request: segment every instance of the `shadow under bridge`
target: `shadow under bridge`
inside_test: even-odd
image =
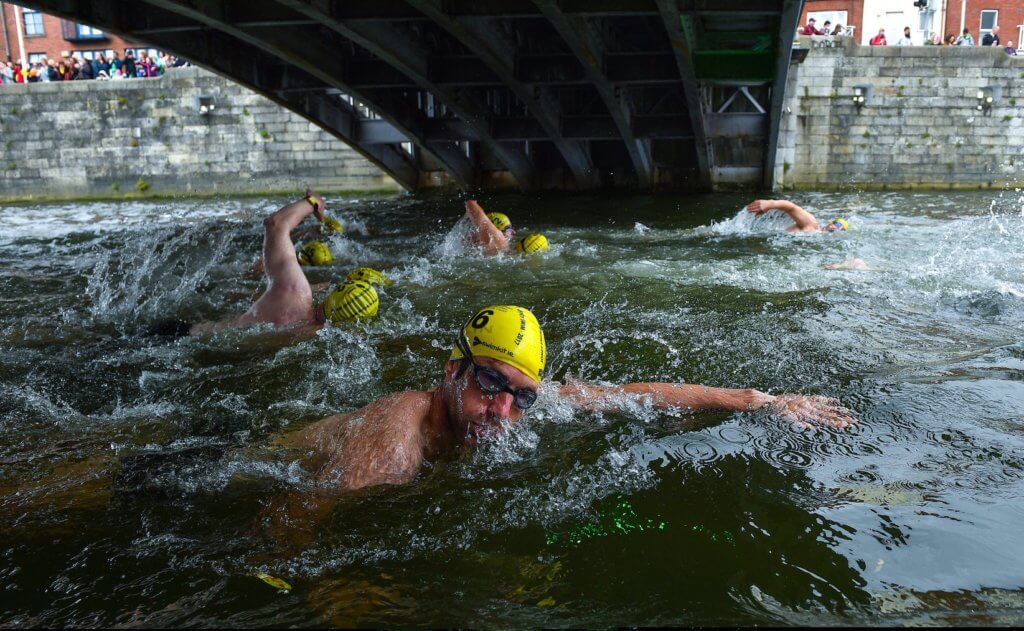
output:
[[[24,4],[166,50],[238,82],[310,120],[349,145],[411,191],[434,187],[590,190],[603,187],[686,190],[772,187],[777,138],[791,47],[803,0],[24,0]]]

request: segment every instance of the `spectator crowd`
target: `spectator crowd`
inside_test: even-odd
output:
[[[85,80],[116,80],[162,76],[168,68],[188,65],[185,61],[166,53],[152,56],[146,51],[140,51],[137,59],[132,49],[127,49],[122,59],[117,52],[112,52],[109,56],[97,52],[92,60],[84,59],[74,54],[62,58],[58,60],[43,58],[23,66],[19,61],[7,62],[0,61],[0,84]]]
[[[936,32],[931,32],[928,37],[924,39],[923,45],[950,46],[978,46],[968,28],[964,28],[960,35],[948,34],[941,40]],[[843,25],[836,25],[833,29],[830,21],[826,20],[820,29],[817,27],[815,18],[809,18],[808,23],[798,29],[798,35],[813,36],[819,36],[826,35],[837,36],[845,34]],[[996,24],[990,32],[986,33],[981,41],[980,46],[985,47],[1001,47],[1009,55],[1016,55],[1018,51],[1011,40],[1002,45],[999,35],[1000,27]],[[911,29],[908,25],[903,30],[902,36],[896,40],[895,45],[900,46],[914,46],[911,36]],[[889,44],[883,27],[869,41],[870,46],[885,46]]]

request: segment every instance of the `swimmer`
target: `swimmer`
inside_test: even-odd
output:
[[[515,231],[509,219],[505,214],[496,212],[485,213],[482,207],[474,200],[468,200],[465,205],[466,211],[465,215],[474,227],[470,237],[473,244],[481,248],[485,256],[491,256],[501,253],[512,253],[529,254],[534,252],[547,250],[549,246],[548,241],[543,234],[530,234],[517,241],[514,239]]]
[[[307,190],[304,198],[283,207],[264,220],[263,262],[269,285],[267,289],[244,314],[218,322],[202,323],[190,327],[190,334],[196,335],[266,323],[281,327],[293,328],[297,333],[312,333],[323,327],[327,320],[334,322],[375,317],[379,302],[376,291],[370,284],[360,281],[344,283],[321,303],[314,306],[312,289],[299,262],[290,233],[311,213],[322,221],[324,217],[324,199],[314,192]]]
[[[868,271],[872,270],[863,259],[856,257],[851,257],[841,262],[827,265],[824,266],[824,269],[833,270],[847,270]]]
[[[324,238],[328,238],[333,235],[340,235],[344,234],[344,226],[341,221],[329,216],[325,216],[319,225],[300,231],[294,235],[294,239],[298,241],[311,238],[315,239]]]
[[[281,437],[276,444],[300,451],[322,490],[353,490],[383,484],[401,484],[411,481],[426,461],[462,445],[471,447],[502,432],[506,426],[516,423],[535,404],[547,361],[545,339],[539,323],[529,310],[515,306],[490,306],[479,311],[460,329],[438,385],[428,391],[407,391],[389,395],[350,413],[328,417]],[[657,408],[747,411],[767,408],[787,420],[806,426],[813,422],[846,429],[857,421],[833,399],[816,396],[788,395],[773,396],[754,389],[726,389],[693,384],[663,383],[636,383],[608,386],[578,382],[558,386],[558,395],[574,407],[603,412],[624,412],[632,399]],[[319,505],[317,513],[328,509]]]
[[[849,229],[849,224],[847,220],[842,218],[836,218],[823,227],[818,222],[812,214],[797,205],[785,200],[755,200],[746,207],[748,211],[758,216],[775,209],[780,210],[790,216],[795,223],[786,230],[790,232],[826,232],[845,231]]]
[[[474,229],[470,237],[473,244],[479,246],[483,251],[483,255],[490,256],[510,252],[510,243],[514,236],[515,232],[508,217],[501,213],[486,214],[480,205],[474,200],[468,200],[465,204],[465,216],[471,223]]]

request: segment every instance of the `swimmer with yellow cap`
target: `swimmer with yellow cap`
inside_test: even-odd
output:
[[[474,228],[471,238],[473,244],[480,247],[485,255],[489,256],[504,253],[516,252],[522,254],[544,251],[548,249],[548,242],[544,235],[538,234],[532,234],[517,241],[515,239],[515,231],[510,220],[507,215],[497,212],[485,213],[482,207],[474,200],[468,200],[465,205],[466,210],[465,215]]]
[[[848,220],[837,217],[824,226],[820,225],[813,215],[801,207],[786,200],[755,200],[746,207],[748,211],[758,216],[762,215],[772,210],[779,210],[790,216],[795,223],[787,228],[787,232],[825,232],[848,231],[850,226]]]
[[[269,284],[266,290],[244,314],[218,322],[197,324],[191,327],[190,334],[204,334],[219,330],[262,324],[293,328],[298,333],[313,333],[330,321],[334,323],[368,319],[376,316],[379,306],[378,294],[370,284],[362,281],[346,282],[329,294],[323,303],[314,304],[312,288],[300,264],[301,257],[309,265],[323,265],[331,262],[332,258],[329,248],[320,242],[307,243],[297,257],[290,234],[308,215],[313,214],[322,222],[325,205],[323,198],[314,192],[307,190],[303,198],[284,206],[264,220],[264,238],[262,264]]]
[[[453,347],[437,386],[427,391],[407,391],[389,395],[353,412],[332,416],[281,437],[277,444],[304,451],[312,462],[320,463],[316,476],[320,484],[342,490],[352,490],[375,485],[405,483],[414,479],[425,460],[431,460],[459,446],[471,446],[496,437],[536,405],[549,360],[546,339],[537,318],[529,309],[512,305],[492,305],[475,312],[455,334]],[[843,429],[857,421],[833,399],[795,395],[774,396],[752,389],[729,389],[678,383],[633,383],[622,385],[599,385],[576,382],[567,385],[555,384],[545,391],[574,407],[597,411],[623,413],[645,406],[676,410],[722,410],[745,412],[766,408],[784,419],[800,424],[820,423]],[[290,509],[280,514],[294,516]]]
[[[314,241],[305,244],[298,253],[297,256],[300,265],[305,265],[318,266],[327,265],[333,262],[333,257],[328,245],[318,241]]]
[[[389,286],[393,285],[393,281],[387,277],[381,272],[372,268],[366,267],[359,267],[348,274],[346,280],[351,281],[361,281],[366,282],[372,285],[383,286]]]

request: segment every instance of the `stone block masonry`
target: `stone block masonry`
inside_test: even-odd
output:
[[[832,189],[989,188],[1024,186],[1024,57],[1008,57],[1002,49],[950,47],[868,47],[849,42],[838,48],[812,48],[803,64],[791,65],[779,136],[775,176],[779,188],[814,190]],[[978,90],[993,89],[995,99],[989,115],[978,111]],[[853,103],[855,86],[870,86],[871,94],[860,111]]]
[[[301,117],[236,84],[199,68],[180,68],[156,79],[0,85],[0,200],[52,198],[113,197],[125,194],[190,194],[257,193],[300,190],[307,185],[320,190],[400,190],[399,186],[377,167],[336,138]],[[208,115],[200,115],[196,101],[199,95],[212,97],[216,108]]]

